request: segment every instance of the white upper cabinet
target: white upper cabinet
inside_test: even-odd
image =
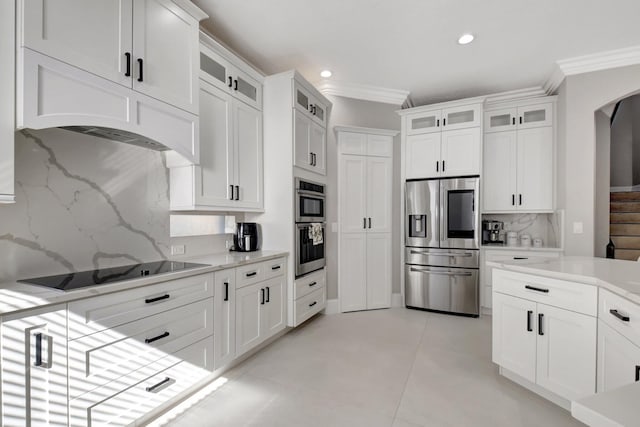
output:
[[[517,131],[490,133],[485,135],[484,142],[484,159],[485,165],[483,169],[483,182],[484,190],[482,196],[484,206],[484,210],[507,211],[517,209],[516,201],[517,187],[516,183],[517,171]]]
[[[436,110],[423,113],[418,113],[413,115],[407,116],[407,135],[412,135],[435,132],[441,132],[441,110]]]
[[[553,130],[549,126],[518,131],[517,146],[517,170],[518,210],[553,210]]]
[[[324,175],[326,174],[326,166],[325,162],[326,154],[326,126],[320,125],[311,117],[306,113],[302,112],[299,108],[294,108],[293,112],[294,118],[294,165],[298,167]]]
[[[62,0],[53,7],[48,7],[45,0],[20,0],[24,11],[22,29],[24,46],[61,61],[195,114],[198,114],[198,78],[199,50],[198,46],[199,20],[206,16],[193,5],[187,10],[168,0],[104,0],[97,2],[86,2],[78,0]]]
[[[315,97],[298,81],[294,81],[294,106],[300,110],[305,112],[312,120],[325,127],[326,127],[327,107]]]
[[[485,133],[517,129],[517,108],[515,107],[497,110],[486,111],[484,115],[484,129]]]
[[[431,177],[436,177],[440,175],[441,167],[441,142],[442,136],[440,132],[432,133],[417,135],[410,135],[406,137],[405,150],[405,175],[406,179],[411,179]]]
[[[14,163],[15,139],[15,128],[16,124],[15,117],[16,108],[15,99],[15,67],[5,65],[15,63],[15,4],[12,0],[0,3],[0,61],[6,66],[0,67],[0,91],[3,95],[0,101],[0,172],[0,203],[12,203],[15,199],[15,167]]]
[[[520,106],[511,106],[507,108],[498,109],[494,109],[485,112],[484,132],[492,132],[498,132],[508,130],[525,129],[529,128],[551,126],[553,125],[553,103],[541,103],[539,104]]]
[[[241,102],[234,101],[234,145],[236,150],[235,173],[236,192],[235,199],[238,206],[245,209],[258,210],[263,207],[263,163],[262,112]]]
[[[440,172],[442,177],[472,175],[477,175],[480,173],[481,153],[481,136],[480,127],[455,130],[442,132],[441,151],[442,166]]]
[[[482,108],[480,104],[475,105],[447,108],[442,110],[442,131],[475,127],[479,127],[481,124],[481,110]]]

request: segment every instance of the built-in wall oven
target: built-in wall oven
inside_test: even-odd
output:
[[[405,305],[410,308],[416,308],[475,316],[479,316],[479,236],[480,232],[479,197],[479,177],[461,177],[448,179],[413,180],[406,182],[405,271]]]
[[[294,227],[296,256],[295,267],[295,275],[298,277],[323,268],[326,264],[325,257],[325,185],[299,178],[295,178],[295,222]]]

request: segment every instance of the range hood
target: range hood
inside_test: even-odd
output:
[[[125,86],[76,68],[27,48],[23,48],[17,71],[17,85],[16,122],[17,128],[39,129],[58,128],[115,141],[139,146],[158,151],[175,151],[188,164],[197,164],[199,160],[199,124],[197,115],[146,95]]]

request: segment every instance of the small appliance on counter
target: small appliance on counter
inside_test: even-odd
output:
[[[486,220],[482,220],[482,244],[503,244],[504,240],[500,240],[500,235],[503,229],[504,223],[500,221]]]
[[[234,247],[230,250],[240,252],[251,252],[260,250],[262,237],[260,224],[252,222],[240,222],[236,224],[236,231],[234,235]]]

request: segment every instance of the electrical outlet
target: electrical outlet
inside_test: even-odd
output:
[[[232,241],[231,240],[227,240],[226,239],[225,244],[226,249],[230,249],[232,245]]]
[[[184,255],[185,253],[185,245],[174,245],[172,246],[171,247],[171,254],[174,255]]]
[[[574,222],[573,225],[573,233],[576,234],[582,234],[583,232],[583,223],[581,222]]]

